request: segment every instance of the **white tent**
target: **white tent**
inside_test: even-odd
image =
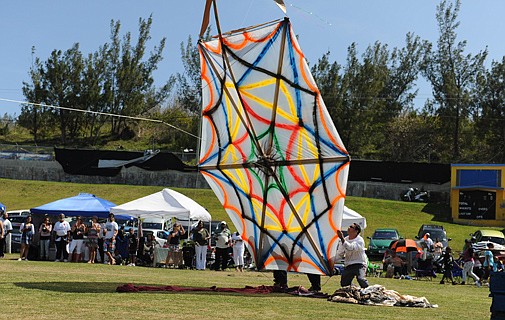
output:
[[[195,221],[199,220],[206,221],[211,221],[211,216],[207,210],[190,198],[171,189],[166,188],[161,191],[111,208],[109,212],[116,214],[125,214],[139,218],[153,217],[158,218],[169,219],[174,217],[180,220],[189,220]]]
[[[367,227],[366,222],[366,218],[365,218],[355,211],[345,206],[344,207],[342,223],[342,230],[346,230],[348,226],[354,223],[355,223],[361,226],[362,230],[363,230]]]

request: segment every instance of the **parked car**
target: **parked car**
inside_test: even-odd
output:
[[[145,229],[147,230],[142,230],[143,236],[145,237],[149,234],[153,234],[155,239],[158,243],[160,246],[164,246],[168,239],[169,233],[169,232],[165,230],[161,230]]]
[[[25,209],[21,210],[15,210],[7,211],[9,217],[22,216],[26,216],[31,214],[29,209]]]
[[[504,234],[500,231],[496,230],[488,230],[482,229],[484,230],[479,230],[469,235],[474,238],[477,243],[482,241],[487,242],[492,242],[501,245],[505,245],[505,238]]]
[[[367,252],[368,256],[376,255],[380,255],[384,254],[386,250],[392,242],[404,238],[399,235],[398,230],[390,228],[379,228],[374,231],[372,237],[367,237],[370,241]]]
[[[416,237],[417,240],[423,239],[424,235],[428,232],[430,234],[430,238],[434,241],[438,238],[442,244],[445,249],[448,245],[448,241],[451,241],[452,239],[447,237],[447,235],[446,231],[444,227],[440,225],[435,225],[423,224],[420,228]]]

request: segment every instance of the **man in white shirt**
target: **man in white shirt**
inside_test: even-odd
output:
[[[430,233],[426,233],[423,239],[426,244],[428,251],[431,252],[433,250],[434,244],[433,240],[430,237]]]
[[[221,270],[225,271],[227,267],[229,248],[230,247],[231,233],[229,230],[225,221],[221,221],[220,228],[215,234],[216,240],[216,251],[214,267],[215,270],[220,270],[221,265]]]
[[[119,229],[118,225],[115,221],[115,217],[114,214],[110,213],[109,218],[105,225],[104,234],[105,234],[104,245],[104,250],[108,258],[109,264],[115,265],[114,253],[115,249],[116,237]]]
[[[356,277],[359,284],[363,289],[369,286],[366,277],[366,270],[368,262],[368,259],[365,253],[365,246],[364,239],[359,234],[361,231],[361,227],[355,223],[348,227],[348,236],[344,238],[342,231],[338,229],[337,234],[342,244],[338,246],[337,253],[337,257],[346,259],[344,261],[345,266],[341,278],[341,286],[343,287],[351,285],[354,277]]]
[[[8,213],[2,210],[1,215],[2,213],[2,218],[0,218],[1,221],[3,225],[3,237],[0,237],[0,258],[4,258],[4,250],[6,243],[6,239],[7,237],[12,231],[13,230],[11,222],[8,219]]]
[[[63,257],[63,261],[66,262],[68,261],[68,256],[67,245],[69,241],[71,228],[69,222],[64,220],[66,215],[60,213],[59,219],[55,224],[53,228],[53,232],[55,241],[56,249],[56,257],[55,262],[59,262]]]

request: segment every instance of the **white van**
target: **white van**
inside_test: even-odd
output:
[[[142,222],[142,228],[144,236],[148,233],[152,233],[154,235],[155,239],[161,247],[165,244],[168,238],[169,233],[168,231],[171,226],[171,220],[167,220],[162,218],[145,218]]]

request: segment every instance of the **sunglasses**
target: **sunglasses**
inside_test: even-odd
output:
[[[357,230],[356,226],[354,225],[352,225],[347,228]]]

